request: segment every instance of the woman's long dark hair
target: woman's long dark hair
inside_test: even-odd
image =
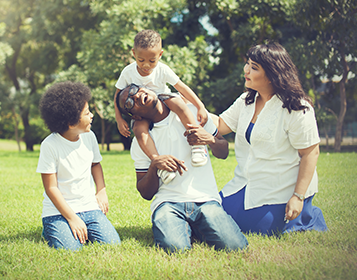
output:
[[[306,100],[312,105],[311,99],[305,94],[300,82],[297,69],[286,50],[279,43],[271,43],[267,44],[263,44],[254,46],[249,49],[247,56],[249,58],[253,61],[261,65],[265,72],[267,77],[272,84],[274,92],[283,103],[283,108],[287,108],[290,114],[292,110],[297,111],[307,109],[307,107],[301,104],[301,100]],[[246,105],[254,103],[255,97],[257,91],[247,88],[248,92],[245,101]]]

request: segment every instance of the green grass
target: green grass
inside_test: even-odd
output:
[[[203,243],[195,243],[192,250],[183,254],[169,255],[154,247],[150,218],[150,202],[143,200],[135,189],[135,174],[133,162],[128,152],[103,152],[103,166],[110,206],[108,217],[118,231],[122,241],[122,246],[101,246],[96,244],[84,247],[79,253],[52,249],[42,242],[40,237],[42,228],[41,219],[43,192],[40,175],[35,173],[39,152],[19,152],[6,150],[0,145],[0,249],[0,278],[7,279],[192,279],[357,279],[357,224],[355,216],[357,203],[357,153],[322,153],[318,161],[319,191],[314,200],[314,204],[322,209],[329,229],[327,233],[311,232],[287,234],[279,238],[254,235],[247,236],[250,245],[249,250],[241,252],[217,252]],[[213,168],[220,188],[233,177],[233,171],[236,164],[232,149],[229,158],[225,161],[213,159]]]

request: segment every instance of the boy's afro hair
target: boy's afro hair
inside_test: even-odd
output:
[[[51,132],[63,133],[68,130],[70,125],[75,125],[79,122],[81,113],[85,105],[91,98],[91,93],[89,88],[83,84],[78,82],[72,82],[69,81],[57,83],[51,86],[42,97],[39,104],[41,115],[45,122]]]

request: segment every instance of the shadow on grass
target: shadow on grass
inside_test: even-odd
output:
[[[121,241],[123,242],[127,240],[134,240],[140,244],[141,245],[146,247],[150,246],[154,246],[153,235],[151,227],[130,226],[127,226],[123,227],[117,227],[116,229],[119,234]]]
[[[42,227],[37,227],[37,228],[25,231],[23,231],[13,234],[4,235],[0,235],[0,242],[5,241],[9,241],[24,240],[24,239],[38,243],[41,242],[42,238],[41,240]]]
[[[141,246],[148,247],[154,246],[153,238],[153,234],[151,228],[152,227],[129,226],[124,227],[117,227],[116,230],[119,234],[120,238],[122,242],[129,241],[133,240],[141,245]],[[19,232],[14,234],[4,235],[0,235],[0,242],[9,241],[27,240],[33,242],[38,243],[42,242],[41,234],[43,227],[37,227],[37,228],[29,230]]]

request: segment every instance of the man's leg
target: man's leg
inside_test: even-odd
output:
[[[199,208],[192,224],[192,229],[195,235],[201,240],[206,242],[210,245],[215,246],[215,249],[221,249],[234,250],[243,249],[248,246],[248,242],[246,238],[242,233],[239,227],[231,217],[224,211],[222,207],[218,202],[214,201],[210,201],[202,204],[198,204]]]
[[[184,203],[177,203],[163,202],[154,212],[152,218],[152,227],[154,236],[155,244],[158,246],[163,248],[167,251],[175,252],[176,251],[183,251],[191,248],[191,228],[186,220],[184,209]]]
[[[96,241],[103,244],[115,244],[119,245],[121,242],[118,234],[114,227],[111,223],[103,213],[102,211],[98,210],[91,211],[83,212],[79,213],[79,215],[86,224],[88,233],[88,240],[92,242]]]

